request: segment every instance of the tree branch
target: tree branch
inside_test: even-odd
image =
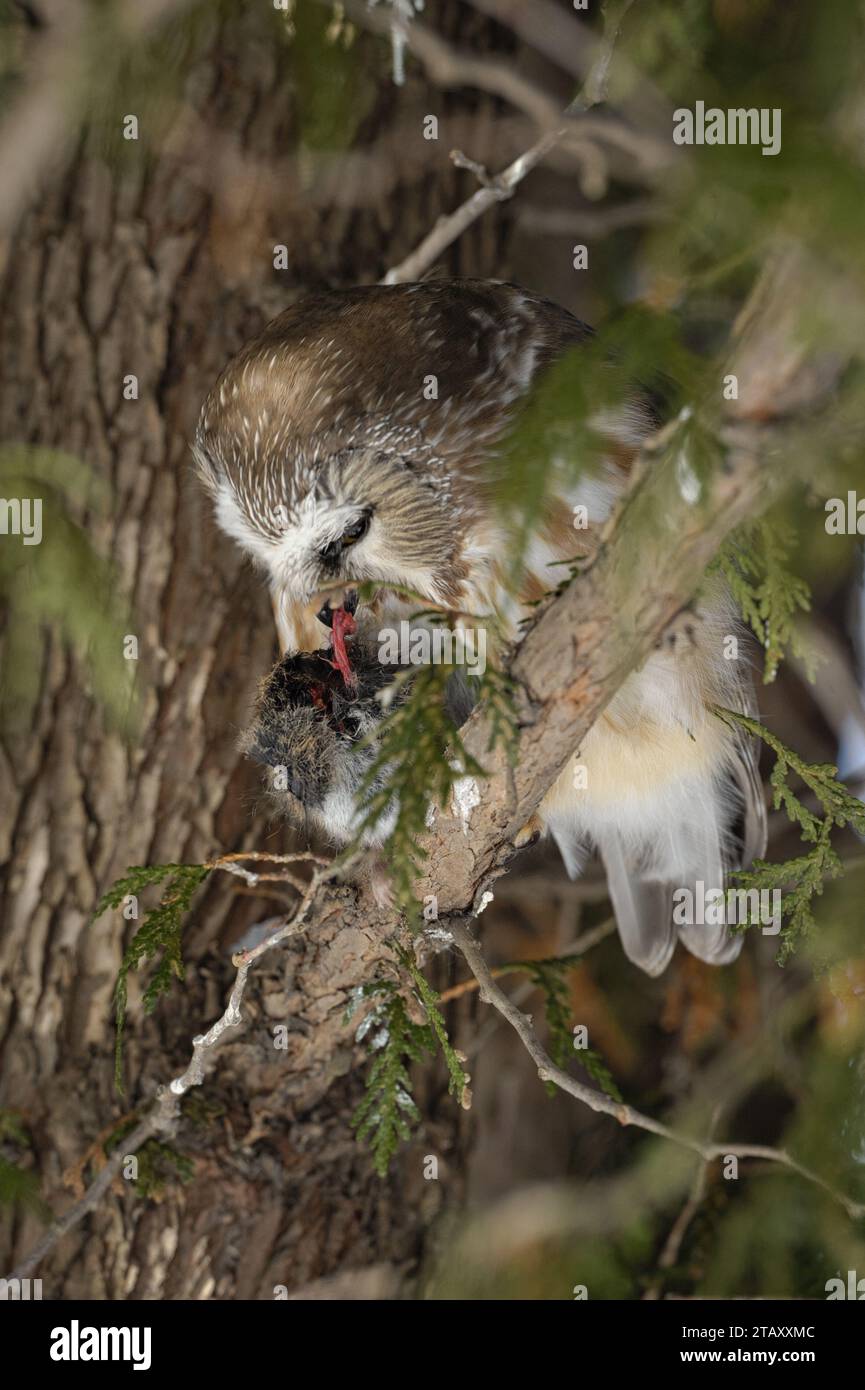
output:
[[[562,112],[558,126],[545,134],[531,147],[477,191],[451,215],[440,220],[409,256],[386,273],[383,283],[393,284],[417,280],[443,252],[479,217],[498,202],[510,197],[521,182],[569,132],[571,119],[605,100],[612,57],[622,21],[633,0],[604,0],[604,33],[579,94]]]
[[[597,1113],[609,1115],[624,1126],[634,1126],[668,1140],[697,1154],[707,1163],[726,1156],[769,1160],[789,1169],[820,1188],[841,1205],[853,1220],[865,1215],[865,1204],[857,1202],[834,1188],[816,1173],[801,1164],[785,1151],[767,1146],[717,1143],[700,1140],[674,1130],[626,1104],[618,1102],[578,1081],[556,1065],[540,1043],[532,1027],[530,1017],[518,1010],[496,983],[478,945],[464,921],[453,920],[450,927],[454,940],[479,983],[481,999],[495,1008],[514,1029],[537,1066],[539,1079],[552,1083]]]
[[[597,926],[584,932],[575,940],[562,949],[556,956],[550,959],[561,961],[584,955],[602,941],[616,932],[615,918],[610,918]],[[442,1005],[481,988],[479,980],[475,976],[448,988],[439,994],[437,1003]],[[498,978],[524,970],[534,962],[522,961],[491,968],[490,972],[493,978]],[[537,963],[543,963],[542,957]]]

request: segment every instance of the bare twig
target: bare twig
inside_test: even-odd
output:
[[[614,917],[585,932],[561,951],[554,959],[564,959],[585,954],[601,942],[615,933],[616,925]],[[446,989],[439,996],[439,1003],[444,1004],[479,989],[481,984],[476,977],[472,977]],[[493,978],[500,978],[532,964],[532,962],[519,962],[489,969]]]
[[[561,115],[559,125],[545,134],[530,148],[475,193],[453,213],[441,219],[409,256],[386,273],[383,284],[395,284],[418,279],[442,253],[480,216],[504,197],[510,197],[522,181],[569,132],[571,118],[602,102],[606,95],[611,60],[624,16],[633,0],[607,0],[603,7],[604,34],[580,92]]]
[[[563,71],[584,82],[596,60],[599,48],[604,40],[591,26],[554,0],[533,0],[529,5],[523,0],[469,0],[474,8],[509,28],[527,45]],[[617,72],[628,92],[622,104],[631,109],[644,125],[651,121],[668,129],[672,108],[671,102],[643,71],[637,70],[624,54],[617,57]]]
[[[312,862],[319,866],[327,864],[327,860],[308,851],[289,854],[279,854],[251,851],[242,851],[221,856],[204,866],[210,869],[227,872],[243,879],[248,885],[253,886],[266,882],[280,882],[287,883],[303,896],[309,883],[298,877],[285,867],[274,873],[262,873],[248,869],[239,860],[263,861],[281,865],[286,865],[301,862]]]
[[[117,1151],[111,1156],[81,1198],[60,1218],[54,1222],[44,1236],[10,1275],[8,1279],[22,1279],[28,1277],[66,1234],[75,1227],[97,1206],[110,1189],[115,1177],[119,1174],[128,1155],[134,1153],[157,1133],[171,1133],[176,1123],[178,1103],[163,1087],[153,1111],[134,1128]]]
[[[659,1271],[663,1272],[673,1268],[678,1258],[685,1235],[704,1200],[707,1192],[710,1163],[702,1159],[697,1168],[691,1190],[669,1233],[658,1262]],[[655,1301],[660,1298],[663,1287],[663,1277],[656,1279],[643,1296],[644,1301]],[[709,1138],[714,1134],[721,1111],[722,1106],[716,1106],[709,1129]]]
[[[498,1010],[519,1036],[538,1069],[539,1078],[552,1083],[597,1113],[609,1115],[624,1126],[634,1126],[695,1152],[707,1163],[726,1156],[761,1159],[784,1166],[820,1188],[841,1205],[853,1220],[865,1216],[865,1205],[838,1191],[817,1174],[800,1163],[785,1151],[768,1146],[703,1141],[678,1132],[629,1106],[579,1082],[554,1063],[539,1041],[532,1027],[531,1019],[520,1011],[497,985],[476,941],[464,920],[453,919],[448,925],[454,940],[479,984],[481,999]]]

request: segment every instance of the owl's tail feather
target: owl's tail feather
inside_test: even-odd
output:
[[[738,958],[745,936],[723,920],[714,922],[707,893],[724,887],[729,868],[747,865],[766,850],[766,814],[756,764],[749,747],[743,744],[733,765],[734,787],[729,792],[740,809],[741,832],[734,840],[727,828],[726,797],[707,793],[689,819],[674,821],[657,834],[653,852],[648,853],[645,845],[635,850],[617,830],[606,827],[596,841],[606,872],[610,896],[625,954],[637,965],[652,976],[661,974],[671,959],[677,939],[696,957],[714,965],[724,965]],[[685,905],[693,909],[681,915],[674,913],[675,891],[684,889],[690,894]]]
[[[657,976],[665,970],[673,954],[678,939],[695,956],[713,965],[727,964],[737,957],[742,947],[743,935],[733,933],[725,923],[693,921],[677,925],[674,916],[674,892],[685,888],[693,894],[692,902],[699,902],[702,886],[717,888],[724,883],[718,842],[707,844],[701,851],[689,830],[681,827],[678,848],[683,857],[690,856],[691,869],[672,880],[648,875],[644,866],[630,857],[622,840],[616,832],[606,832],[598,846],[607,876],[609,892],[623,948],[628,958],[650,975]]]
[[[742,949],[743,935],[728,925],[724,902],[718,903],[731,863],[741,863],[744,856],[733,847],[740,842],[748,859],[762,847],[758,808],[763,806],[744,770],[737,789],[722,794],[720,786],[709,782],[685,815],[670,817],[664,824],[659,816],[653,834],[637,843],[609,824],[596,834],[596,844],[606,872],[610,896],[624,950],[629,959],[653,977],[664,972],[679,940],[693,955],[716,966],[732,962]],[[742,840],[732,834],[728,823],[737,804],[743,821]]]
[[[607,876],[609,892],[624,952],[632,962],[652,976],[660,975],[668,965],[676,945],[677,933],[672,916],[672,901],[673,885],[641,878],[633,865],[629,866],[627,853],[620,836],[615,832],[609,832],[598,846]]]

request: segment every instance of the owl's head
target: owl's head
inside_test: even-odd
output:
[[[507,284],[469,280],[361,288],[312,295],[276,318],[230,362],[203,405],[194,447],[199,473],[213,496],[218,523],[268,572],[275,592],[292,605],[308,605],[319,593],[362,583],[408,588],[432,602],[456,608],[473,603],[471,581],[495,564],[497,537],[492,522],[490,461],[514,403],[528,388],[538,367],[587,331],[563,311]]]
[[[460,528],[448,470],[406,404],[391,364],[359,356],[347,362],[332,340],[297,338],[283,316],[281,335],[266,336],[245,348],[226,368],[202,407],[193,449],[199,475],[212,497],[218,523],[268,575],[275,591],[289,594],[293,603],[308,604],[320,593],[368,581],[383,586],[404,586],[437,603],[452,600],[459,572]],[[386,389],[382,369],[390,366]]]
[[[265,454],[264,433],[268,416],[251,416],[252,440],[241,423],[228,458],[196,444],[197,463],[213,496],[217,522],[267,574],[275,591],[287,592],[298,605],[312,602],[318,595],[367,582],[383,586],[406,586],[437,602],[454,559],[454,541],[438,491],[401,453],[368,447],[328,447],[326,439],[298,441]]]

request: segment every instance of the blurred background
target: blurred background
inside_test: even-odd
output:
[[[190,1037],[222,1011],[234,944],[288,899],[225,877],[196,896],[183,936],[188,975],[146,1018],[131,980],[124,1097],[113,1088],[112,988],[133,925],[115,910],[91,921],[98,898],[131,865],[194,862],[245,847],[281,851],[295,842],[259,805],[256,774],[235,751],[256,684],[277,656],[267,591],[213,524],[191,472],[189,442],[203,397],[229,357],[272,316],[314,288],[376,282],[405,260],[435,224],[552,128],[587,77],[603,25],[599,6],[544,0],[379,0],[378,5],[225,0],[0,0],[1,494],[44,499],[42,544],[0,536],[2,723],[0,727],[0,843],[4,867],[0,964],[0,1266],[11,1267],[84,1189],[160,1082],[185,1065]],[[137,1183],[118,1181],[97,1209],[53,1250],[38,1270],[50,1298],[271,1298],[276,1285],[303,1296],[569,1299],[583,1285],[591,1298],[824,1297],[826,1279],[865,1267],[865,1230],[824,1187],[772,1162],[741,1160],[737,1175],[547,1092],[519,1041],[466,983],[465,964],[446,954],[430,962],[452,1035],[469,1058],[474,1106],[459,1110],[437,1063],[415,1069],[421,1123],[382,1179],[350,1127],[368,1063],[342,1013],[351,992],[380,969],[380,944],[341,939],[338,920],[263,960],[245,1002],[246,1028],[184,1110],[176,1138],[143,1154]],[[857,795],[865,779],[860,538],[826,533],[823,500],[863,486],[861,344],[865,285],[863,7],[852,0],[637,0],[623,10],[606,102],[576,117],[540,166],[453,241],[423,274],[488,276],[523,283],[625,341],[637,367],[700,374],[718,360],[760,271],[779,244],[797,246],[803,353],[832,389],[832,429],[805,420],[788,441],[799,481],[772,510],[782,547],[790,606],[785,659],[760,695],[762,721],[809,763],[835,763]],[[863,849],[849,830],[836,837],[845,872],[816,899],[814,927],[780,966],[777,941],[753,931],[736,965],[717,971],[680,952],[661,980],[648,980],[622,956],[599,869],[572,885],[550,847],[535,847],[500,884],[482,925],[489,963],[578,958],[501,977],[560,1057],[577,1022],[621,1095],[640,1109],[700,1136],[782,1147],[837,1191],[865,1200]],[[673,144],[673,110],[696,105],[780,109],[782,150]],[[797,828],[772,812],[770,859],[804,853]],[[273,1052],[276,1023],[289,1025],[289,1050]],[[424,1156],[438,1157],[438,1178],[424,1177]]]

